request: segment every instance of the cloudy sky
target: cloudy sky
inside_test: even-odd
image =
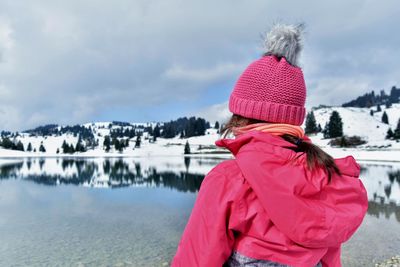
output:
[[[262,34],[276,21],[292,23],[305,22],[307,27],[305,47],[301,60],[308,90],[307,107],[320,104],[337,105],[367,91],[384,89],[389,90],[392,85],[399,85],[400,71],[400,15],[400,5],[397,0],[375,1],[350,0],[344,1],[328,1],[206,0],[198,1],[176,0],[118,0],[114,1],[86,0],[68,0],[14,1],[0,0],[0,129],[21,130],[49,123],[67,124],[109,120],[138,121],[163,121],[196,113],[210,106],[226,102],[237,77],[251,61],[257,59],[262,53]]]

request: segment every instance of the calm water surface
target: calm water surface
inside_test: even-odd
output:
[[[157,158],[101,159],[6,159],[0,160],[0,266],[169,266],[197,195],[203,177],[210,169],[221,161],[217,159],[201,159],[172,157],[168,159]],[[343,247],[342,266],[372,266],[376,262],[400,253],[400,165],[392,164],[370,164],[362,164],[362,179],[369,193],[369,208],[368,213],[362,225],[355,235]]]

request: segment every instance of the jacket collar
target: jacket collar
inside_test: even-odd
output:
[[[232,154],[236,156],[240,149],[247,144],[254,142],[261,142],[268,145],[284,147],[296,147],[296,145],[289,142],[278,136],[273,135],[269,133],[256,130],[253,130],[240,135],[233,139],[228,139],[228,138],[216,140],[215,145],[217,146],[226,148],[231,151]],[[308,141],[311,140],[307,137],[303,138]]]

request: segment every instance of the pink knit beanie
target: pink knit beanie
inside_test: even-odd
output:
[[[247,118],[251,118],[269,122],[299,125],[303,123],[306,111],[305,111],[306,87],[302,71],[298,66],[297,62],[299,54],[302,48],[301,39],[301,34],[303,29],[303,25],[284,25],[276,24],[267,35],[266,42],[266,52],[263,57],[251,63],[240,76],[229,99],[229,109],[232,113],[240,115]]]

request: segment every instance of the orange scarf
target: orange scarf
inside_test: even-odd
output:
[[[289,134],[299,138],[303,138],[305,134],[304,135],[304,131],[300,126],[290,125],[292,124],[270,123],[254,123],[256,124],[251,124],[241,127],[232,127],[232,131],[235,136],[245,133],[249,131],[256,130],[271,133],[269,134],[280,136],[285,134]]]

